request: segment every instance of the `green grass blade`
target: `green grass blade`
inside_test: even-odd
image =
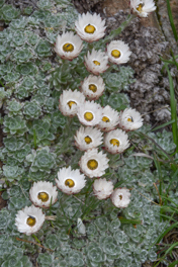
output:
[[[169,190],[170,186],[171,188],[172,183],[176,178],[177,180],[178,170],[178,169],[177,169],[172,177],[168,187],[166,191],[166,196],[168,194]]]
[[[174,64],[174,61],[168,60],[166,60],[161,57],[160,57],[163,62],[165,63]]]
[[[162,197],[172,203],[178,208],[178,205],[175,203],[177,202],[175,202],[171,199],[168,197],[162,196]],[[176,209],[175,212],[178,212],[178,210],[175,208]],[[174,209],[174,207],[170,207],[173,209]]]
[[[176,60],[176,56],[174,56],[174,54],[171,48],[170,51],[173,58],[174,64],[174,66],[175,64],[178,70],[178,64]]]
[[[174,242],[176,243],[172,244],[170,248],[166,251],[165,255],[167,255],[168,253],[172,253],[171,252],[174,248],[174,247],[178,245],[178,242]]]
[[[171,109],[171,119],[176,121],[173,123],[172,124],[173,139],[175,144],[176,144],[176,152],[178,152],[178,137],[177,120],[177,103],[175,97],[173,83],[173,81],[168,67],[166,63],[165,66],[168,73],[169,82],[170,86],[170,95],[171,103],[170,101]]]
[[[34,128],[33,135],[34,148],[37,149],[37,137],[35,129]]]
[[[169,267],[173,267],[178,264],[178,260],[175,261],[168,266]]]
[[[166,219],[170,220],[170,216],[169,216],[162,214],[161,216],[162,218],[166,218]],[[171,220],[176,223],[178,221],[172,218]]]
[[[173,19],[172,13],[171,9],[170,2],[169,0],[166,0],[167,4],[167,8],[170,22],[174,36],[175,40],[177,41],[178,40],[178,36],[177,33]]]
[[[139,138],[143,138],[143,137],[150,140],[151,141],[160,149],[160,151],[164,157],[170,161],[169,163],[170,163],[172,167],[174,167],[175,170],[177,170],[177,166],[174,161],[172,157],[159,145],[158,145],[154,139],[143,133],[139,132],[137,132],[133,133],[137,136],[141,137]]]
[[[5,86],[0,79],[0,83],[5,89]]]
[[[154,162],[158,172],[159,180],[159,194],[162,195],[162,176],[161,167],[159,161],[157,160],[157,156],[155,152],[154,154]],[[162,204],[161,202],[160,204]]]
[[[173,224],[169,227],[162,233],[161,233],[157,239],[156,240],[151,246],[153,246],[161,241],[166,234],[173,229],[178,226],[178,222],[177,222]]]
[[[165,123],[159,126],[154,128],[153,130],[152,128],[152,131],[156,131],[157,130],[165,127],[175,122],[175,120],[171,120],[171,121]]]

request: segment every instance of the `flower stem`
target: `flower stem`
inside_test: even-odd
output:
[[[112,40],[122,32],[129,24],[136,16],[132,14],[130,14],[126,17],[128,18],[116,29],[112,30],[108,36],[106,36],[106,38],[102,41],[105,43],[107,43],[111,41]]]
[[[88,48],[87,46],[88,50],[89,51],[91,52],[93,48],[93,43],[88,43]]]
[[[36,236],[35,234],[32,234],[32,236],[36,241],[36,242],[40,243],[40,241]]]
[[[5,86],[0,79],[0,83],[5,89]]]

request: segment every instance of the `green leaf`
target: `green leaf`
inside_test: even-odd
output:
[[[178,37],[176,29],[173,18],[171,9],[170,2],[169,0],[166,0],[167,4],[167,8],[170,22],[174,36],[174,37],[177,42],[178,38]]]
[[[168,67],[166,63],[165,66],[168,73],[169,82],[170,86],[170,92],[171,104],[170,102],[171,108],[171,119],[174,120],[174,123],[172,123],[172,130],[174,142],[176,145],[176,152],[178,152],[178,136],[177,119],[177,102],[175,96],[173,83],[173,79],[172,78]]]

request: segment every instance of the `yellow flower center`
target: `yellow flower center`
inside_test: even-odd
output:
[[[101,65],[99,64],[101,63],[95,60],[92,62],[97,66]]]
[[[93,91],[95,93],[97,90],[97,86],[94,84],[90,84],[89,86],[89,90]]]
[[[74,187],[75,186],[75,182],[71,179],[66,179],[65,184],[67,186],[70,188]]]
[[[90,170],[95,170],[98,166],[98,162],[94,159],[92,159],[88,161],[87,164],[87,165]]]
[[[120,51],[118,50],[112,50],[111,55],[116,58],[119,58],[121,55]]]
[[[63,45],[63,50],[66,52],[72,52],[74,49],[74,47],[71,43],[67,43]]]
[[[84,116],[85,120],[90,121],[92,121],[94,117],[92,113],[90,112],[85,112]]]
[[[70,109],[72,108],[72,105],[77,105],[75,101],[70,101],[67,103]]]
[[[130,118],[127,118],[128,123],[129,122],[133,122],[133,118],[132,117],[128,117]]]
[[[120,200],[122,200],[123,196],[121,195],[119,195]]]
[[[92,139],[88,136],[87,135],[84,139],[87,144],[90,144],[92,141]]]
[[[107,116],[103,116],[102,121],[106,122],[110,122],[109,118]]]
[[[33,226],[36,224],[36,220],[33,216],[29,216],[26,222],[28,225],[32,227]]]
[[[142,10],[143,4],[139,4],[137,8],[136,8],[140,13]]]
[[[49,198],[49,195],[45,192],[41,192],[39,193],[38,194],[38,199],[41,199],[42,202],[47,202]]]
[[[110,145],[111,143],[114,147],[115,146],[119,147],[120,143],[119,140],[115,139],[111,139],[110,141]]]
[[[93,34],[94,33],[96,29],[93,25],[89,24],[84,28],[86,29],[84,29],[86,33]]]

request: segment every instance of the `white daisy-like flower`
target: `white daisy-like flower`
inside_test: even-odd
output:
[[[88,50],[87,56],[84,56],[85,61],[84,63],[88,71],[96,75],[100,75],[99,74],[104,72],[109,67],[108,64],[108,57],[106,53],[101,51],[102,50],[95,51],[97,50],[93,49],[92,48],[91,55],[89,51]]]
[[[130,131],[135,130],[139,128],[143,125],[143,119],[140,114],[139,112],[134,109],[130,108],[126,108],[125,110],[120,112],[119,119],[119,124],[120,128],[121,128],[126,131]]]
[[[97,125],[100,121],[102,117],[102,110],[101,106],[93,101],[85,101],[85,103],[79,106],[77,114],[79,121],[83,124],[87,126],[93,126]]]
[[[111,181],[107,181],[105,177],[104,179],[96,179],[93,184],[93,190],[96,197],[101,200],[104,199],[108,198],[112,194],[113,190],[114,187],[112,182]]]
[[[103,79],[101,78],[103,77],[90,75],[86,78],[85,78],[83,82],[81,88],[82,86],[82,91],[85,96],[90,100],[97,100],[102,94],[105,88],[105,85]]]
[[[19,232],[28,235],[30,235],[37,232],[41,227],[43,224],[45,220],[45,216],[40,208],[36,207],[33,205],[29,207],[26,206],[24,209],[18,211],[16,215],[15,221],[15,225],[17,226]]]
[[[71,194],[75,194],[81,191],[83,187],[84,187],[86,182],[84,174],[81,174],[79,170],[78,169],[74,170],[72,170],[70,166],[67,168],[65,168],[59,169],[58,176],[58,178],[54,180],[56,180],[57,187],[63,192],[69,195]]]
[[[109,45],[108,44],[107,49],[108,57],[109,61],[115,64],[120,64],[127,63],[129,60],[131,53],[131,52],[128,45],[122,41],[118,40],[113,40],[115,41],[111,41]]]
[[[77,33],[83,41],[84,40],[90,42],[96,41],[100,39],[105,35],[105,31],[106,27],[105,24],[105,20],[102,20],[99,14],[94,13],[93,15],[88,12],[85,15],[84,12],[81,16],[80,13],[78,19],[75,23],[75,28]]]
[[[72,91],[71,89],[67,90],[64,90],[62,94],[60,95],[59,106],[60,111],[62,112],[64,116],[68,116],[72,117],[76,115],[77,113],[78,107],[82,104],[83,104],[85,100],[85,96],[80,92],[76,90]]]
[[[78,148],[82,151],[84,151],[90,149],[95,148],[102,144],[102,140],[103,138],[102,134],[100,130],[92,127],[87,127],[85,128],[81,126],[74,137],[75,139],[75,143]]]
[[[119,188],[114,190],[111,196],[111,200],[114,205],[119,208],[124,208],[128,206],[130,202],[130,197],[131,195],[128,189],[124,188],[119,189]]]
[[[129,146],[130,144],[129,145],[128,135],[123,131],[119,129],[111,131],[105,135],[104,140],[105,149],[109,152],[113,154],[121,153],[125,151]]]
[[[98,125],[98,128],[105,132],[111,131],[111,130],[115,129],[119,122],[119,113],[115,110],[113,109],[108,105],[102,109],[102,118]]]
[[[143,17],[147,17],[149,13],[156,10],[156,8],[155,4],[153,0],[130,0],[130,4],[132,9],[139,15],[137,16]]]
[[[34,183],[29,192],[30,198],[34,205],[37,206],[41,207],[46,208],[53,204],[57,201],[57,196],[58,194],[57,187],[52,184],[52,183],[45,181],[40,181]]]
[[[106,155],[107,154],[103,154],[101,150],[101,152],[98,152],[98,150],[94,148],[93,149],[86,151],[79,161],[80,168],[82,172],[90,178],[97,177],[99,177],[105,174],[105,169],[107,169],[109,167],[108,162],[109,160]]]
[[[83,47],[83,43],[79,36],[74,34],[73,32],[67,32],[57,36],[56,44],[54,49],[57,54],[63,59],[66,59],[71,60],[77,57],[80,53]]]

